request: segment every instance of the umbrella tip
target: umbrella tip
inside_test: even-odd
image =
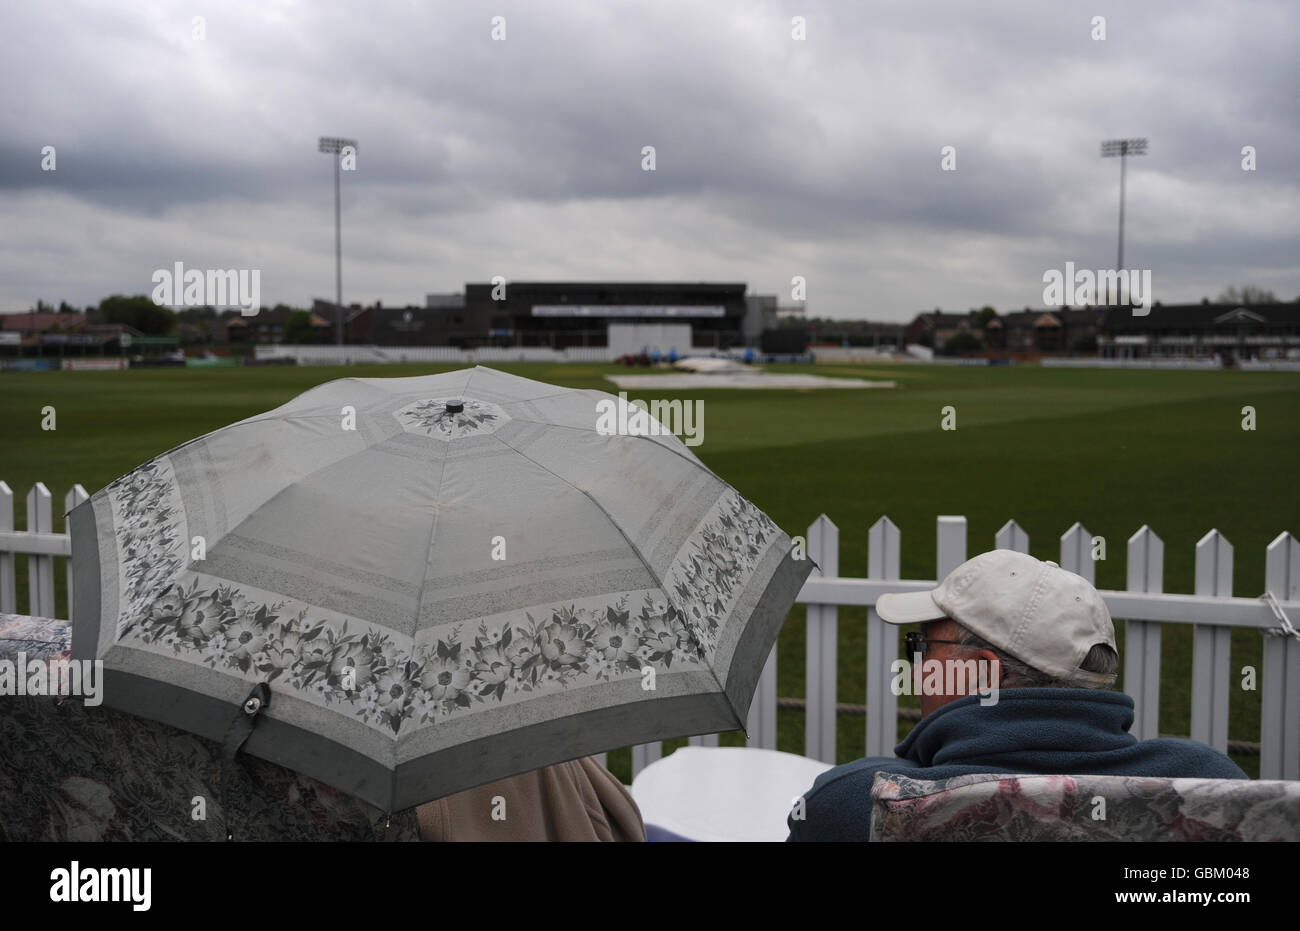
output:
[[[446,401],[446,409],[448,413],[461,413],[464,409],[464,402],[458,399]]]

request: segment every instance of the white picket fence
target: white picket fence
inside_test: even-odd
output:
[[[1132,733],[1141,740],[1157,736],[1162,624],[1191,624],[1194,630],[1190,737],[1227,752],[1229,696],[1243,675],[1230,667],[1231,629],[1241,626],[1258,630],[1263,642],[1263,660],[1256,679],[1261,708],[1260,778],[1300,780],[1300,639],[1278,634],[1280,622],[1264,598],[1232,596],[1233,547],[1220,531],[1210,530],[1196,544],[1194,594],[1163,592],[1164,543],[1146,524],[1127,540],[1127,577],[1125,590],[1100,590],[1113,618],[1126,620],[1123,684],[1136,705]],[[937,581],[900,579],[901,536],[897,525],[884,516],[869,529],[867,578],[839,578],[839,529],[824,514],[807,529],[808,554],[819,567],[805,584],[797,600],[807,605],[805,756],[836,763],[836,713],[838,606],[867,607],[866,755],[890,755],[897,738],[898,701],[890,689],[890,663],[899,658],[897,628],[885,624],[873,609],[878,597],[885,593],[929,590]],[[16,613],[14,554],[28,554],[29,615],[55,617],[54,576],[56,559],[64,560],[71,614],[71,566],[69,537],[53,532],[52,495],[42,482],[27,493],[27,531],[14,531],[13,493],[0,480],[0,613]],[[1290,620],[1300,626],[1300,541],[1283,531],[1265,549],[1265,586]],[[777,728],[776,649],[764,667],[746,723],[748,745],[775,749]],[[941,579],[967,558],[967,520],[959,515],[937,518],[936,579]],[[1060,537],[1059,564],[1093,582],[1092,535],[1077,522]],[[995,534],[994,547],[1029,552],[1029,536],[1012,520]],[[661,742],[632,747],[633,774],[663,754]],[[75,485],[64,497],[65,512],[87,497],[83,486]],[[717,734],[690,738],[692,745],[718,745]]]
[[[54,574],[56,557],[64,557],[70,616],[72,592],[72,572],[70,539],[67,533],[53,533],[53,497],[44,484],[39,481],[26,495],[26,530],[16,533],[14,519],[14,495],[6,482],[0,480],[0,613],[16,613],[16,592],[15,553],[28,554],[28,615],[55,618]],[[65,514],[89,496],[80,484],[76,484],[64,497]]]

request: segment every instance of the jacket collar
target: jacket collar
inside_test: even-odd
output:
[[[1021,688],[1000,690],[997,704],[982,706],[978,695],[967,696],[945,705],[924,717],[895,749],[896,755],[926,767],[970,763],[992,763],[1005,755],[1049,752],[1083,755],[1129,747],[1138,741],[1127,732],[1134,719],[1133,698],[1119,692],[1089,689]]]

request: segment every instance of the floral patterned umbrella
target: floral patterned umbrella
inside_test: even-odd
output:
[[[159,456],[104,488],[70,513],[74,571],[73,657],[103,659],[105,704],[221,740],[252,690],[264,682],[271,696],[242,748],[393,811],[538,767],[621,746],[742,727],[762,665],[811,565],[793,557],[790,540],[769,518],[706,468],[676,436],[602,435],[595,427],[604,392],[567,389],[479,367],[427,377],[337,380],[317,387],[274,410],[216,431]]]

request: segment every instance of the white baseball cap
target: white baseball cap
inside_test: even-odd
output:
[[[1103,643],[1116,650],[1113,622],[1105,603],[1095,588],[1079,575],[1060,568],[1058,564],[1010,550],[994,550],[979,555],[958,566],[934,590],[880,595],[875,610],[885,622],[902,625],[950,618],[984,640],[1034,668],[1059,678],[1101,685],[1110,684],[1114,677],[1078,669],[1093,646]]]

